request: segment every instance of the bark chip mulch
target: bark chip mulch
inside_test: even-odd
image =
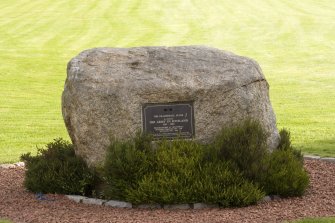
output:
[[[14,222],[32,222],[36,223],[55,222],[130,222],[208,222],[212,223],[217,222],[282,222],[286,220],[300,219],[307,217],[335,216],[335,163],[317,160],[305,160],[305,167],[310,175],[311,185],[306,194],[300,198],[294,198],[282,199],[243,208],[190,210],[166,210],[162,209],[156,210],[124,209],[120,209],[108,207],[83,204],[79,204],[69,200],[64,195],[45,195],[51,200],[38,200],[35,194],[29,192],[23,187],[24,171],[23,167],[19,167],[8,169],[0,169],[0,218],[10,219]]]

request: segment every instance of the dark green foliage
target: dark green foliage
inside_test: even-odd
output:
[[[231,163],[219,161],[220,162],[209,162],[204,165],[202,169],[198,173],[198,178],[195,179],[193,185],[190,186],[194,192],[194,196],[197,198],[196,202],[202,202],[209,203],[218,204],[223,207],[238,206],[244,206],[256,203],[259,200],[265,195],[258,187],[258,186],[247,180],[243,176],[238,170],[232,168]]]
[[[278,147],[279,150],[290,151],[301,163],[302,165],[303,163],[303,155],[300,150],[297,150],[291,145],[290,132],[285,129],[282,129],[280,132],[280,137],[281,139],[279,144]]]
[[[292,146],[290,136],[290,132],[283,128],[280,132],[281,139],[277,150],[274,151],[267,160],[266,164],[267,168],[265,179],[262,183],[265,191],[269,194],[278,194],[284,197],[293,196],[302,196],[306,190],[309,184],[309,177],[303,166],[303,155],[300,150],[297,150]]]
[[[257,176],[259,176],[257,180],[267,194],[279,195],[284,197],[293,196],[299,196],[303,195],[309,184],[309,177],[303,167],[303,156],[300,151],[296,150],[291,143],[290,134],[287,130],[283,129],[280,132],[280,136],[281,138],[277,150],[275,150],[270,154],[265,157],[260,164],[263,166],[263,172]]]
[[[290,132],[288,130],[284,129],[283,129],[279,132],[280,136],[280,140],[279,144],[277,148],[280,150],[291,150],[292,148],[290,137]]]
[[[223,207],[251,205],[255,203],[266,194],[275,194],[283,196],[291,196],[302,195],[308,185],[308,176],[303,168],[301,153],[297,152],[291,145],[289,132],[285,130],[280,131],[281,140],[277,150],[272,153],[268,152],[265,133],[260,124],[252,120],[248,120],[238,125],[222,130],[213,144],[203,145],[191,140],[158,141],[153,144],[150,137],[138,135],[134,140],[112,143],[107,156],[105,167],[105,178],[108,184],[105,191],[106,198],[127,200],[135,204],[146,203],[172,204],[179,203],[190,203],[201,202],[218,204]]]
[[[145,135],[137,135],[137,137],[133,140],[122,142],[115,140],[113,142],[109,148],[107,153],[103,171],[104,179],[103,179],[106,184],[104,191],[104,197],[112,199],[125,199],[126,192],[129,188],[133,188],[137,186],[138,182],[153,166],[152,162],[150,162],[150,153],[154,152],[152,148],[150,137]]]
[[[287,196],[299,196],[304,193],[309,183],[309,178],[303,167],[303,158],[301,152],[294,149],[291,144],[290,133],[284,129],[280,131],[281,140],[277,149],[270,153],[267,147],[266,136],[259,122],[248,120],[239,125],[223,129],[212,144],[205,145],[191,140],[164,140],[153,142],[151,136],[138,133],[134,139],[123,141],[113,140],[107,152],[105,163],[94,171],[99,173],[99,179],[86,165],[82,159],[75,156],[72,145],[60,139],[47,145],[47,149],[39,149],[38,154],[35,158],[29,154],[22,155],[22,160],[26,161],[27,169],[25,185],[28,189],[37,192],[86,194],[95,186],[91,193],[99,198],[125,200],[135,204],[150,203],[166,204],[193,203],[200,202],[218,204],[222,207],[243,206],[254,204],[262,198],[265,194]]]
[[[137,188],[132,188],[127,191],[127,199],[135,204],[147,203],[170,204],[186,203],[190,202],[190,194],[192,194],[188,187],[184,187],[186,181],[180,175],[166,171],[161,172],[155,172],[146,175],[140,180]]]
[[[220,160],[227,160],[234,164],[239,171],[249,180],[260,185],[267,194],[274,194],[284,196],[299,196],[303,194],[309,183],[309,178],[303,167],[303,157],[300,151],[294,149],[291,144],[290,133],[284,129],[280,131],[280,135],[281,139],[277,148],[273,153],[269,153],[266,142],[266,135],[258,122],[251,120],[247,120],[239,125],[231,128],[227,128],[223,129],[216,139],[214,146]]]
[[[201,171],[200,168],[183,170],[179,173],[172,171],[165,170],[154,172],[148,175],[145,175],[139,183],[139,187],[128,191],[128,200],[136,204],[141,203],[149,203],[170,204],[203,202],[208,203],[218,204],[223,207],[238,206],[244,206],[256,203],[259,200],[265,195],[257,186],[250,182],[245,180],[241,174],[230,169],[230,167],[224,163],[218,164],[208,163]]]
[[[135,148],[138,150],[148,153],[152,152],[152,145],[153,137],[151,135],[142,133],[139,131],[136,133],[136,137],[134,138]]]
[[[254,181],[258,179],[260,174],[264,171],[262,161],[268,154],[268,150],[266,140],[266,135],[263,129],[259,123],[255,121],[251,120],[247,120],[231,128],[223,128],[216,138],[214,145],[218,153],[218,159],[223,160],[230,161],[235,164],[239,171],[248,179]]]
[[[291,150],[275,150],[268,159],[268,162],[266,162],[267,168],[264,181],[263,180],[262,185],[267,194],[273,194],[280,195],[284,197],[293,196],[302,196],[309,184],[309,178],[307,172],[305,171],[301,162]]]
[[[124,170],[122,174],[115,171],[107,173],[106,178],[110,179],[108,188],[104,194],[109,198],[117,199],[121,198],[136,204],[145,203],[174,204],[177,203],[186,203],[201,202],[216,203],[222,206],[245,206],[257,202],[264,194],[257,186],[252,183],[245,180],[242,175],[236,170],[232,169],[231,164],[227,162],[209,162],[212,158],[208,159],[209,153],[205,145],[202,145],[193,141],[183,140],[168,141],[164,140],[156,143],[155,149],[148,150],[144,153],[141,147],[136,150],[136,143],[127,142],[119,143],[111,147],[106,162],[110,167],[114,165],[113,169]],[[140,158],[135,165],[126,165],[128,169],[123,166],[122,161],[127,163],[134,162],[134,157]],[[120,180],[115,178],[120,177],[123,181],[119,184]],[[113,189],[118,185],[119,190]],[[131,179],[127,178],[132,175]]]
[[[194,183],[200,168],[200,164],[203,157],[203,146],[192,141],[181,140],[169,141],[164,140],[157,143],[155,152],[152,159],[153,167],[139,182],[138,187],[131,188],[127,192],[127,199],[135,203],[143,203],[141,202],[167,204],[176,203],[186,203],[193,202],[195,198],[194,191],[192,191],[190,186]]]
[[[93,172],[88,168],[86,164],[81,158],[76,156],[73,147],[70,143],[60,139],[55,139],[54,141],[46,145],[46,148],[38,149],[37,156],[33,156],[29,153],[21,155],[21,160],[25,162],[27,169],[24,182],[25,187],[29,190],[34,192],[51,193],[76,194],[84,194],[89,193],[95,179]]]

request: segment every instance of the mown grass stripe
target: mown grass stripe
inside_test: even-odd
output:
[[[95,1],[61,0],[57,1],[45,0],[14,0],[0,2],[0,153],[0,162],[17,161],[20,152],[36,151],[35,146],[44,144],[59,136],[68,138],[60,111],[60,99],[66,75],[66,63],[84,49],[102,46],[119,47],[165,45],[207,45],[227,50],[253,58],[259,62],[270,84],[270,95],[277,117],[279,127],[286,127],[291,130],[294,144],[302,148],[305,153],[335,156],[335,76],[334,69],[335,47],[335,6],[332,0],[308,0],[298,1],[254,0],[225,1],[211,0],[206,1],[152,0],[145,1],[133,0],[107,0]]]

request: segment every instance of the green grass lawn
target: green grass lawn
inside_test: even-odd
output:
[[[66,75],[66,63],[83,49],[106,46],[113,47],[126,47],[156,45],[206,45],[223,49],[256,59],[260,64],[270,84],[270,96],[277,116],[278,126],[288,128],[291,132],[294,144],[307,153],[335,157],[335,7],[333,0],[304,0],[300,1],[280,0],[242,0],[236,1],[204,0],[149,0],[145,1],[135,0],[103,0],[99,1],[93,0],[84,1],[74,0],[13,0],[0,2],[0,163],[17,161],[21,152],[36,151],[36,145],[40,146],[57,137],[68,138],[61,114],[61,95]]]
[[[329,218],[308,218],[301,220],[294,221],[291,223],[335,223],[335,217],[331,217]]]

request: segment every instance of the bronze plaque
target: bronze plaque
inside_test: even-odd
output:
[[[144,104],[142,108],[143,120],[143,132],[153,135],[154,139],[159,139],[166,138],[164,139],[187,138],[193,138],[195,134],[194,119],[194,115],[193,102],[175,102],[171,103],[152,103]]]

